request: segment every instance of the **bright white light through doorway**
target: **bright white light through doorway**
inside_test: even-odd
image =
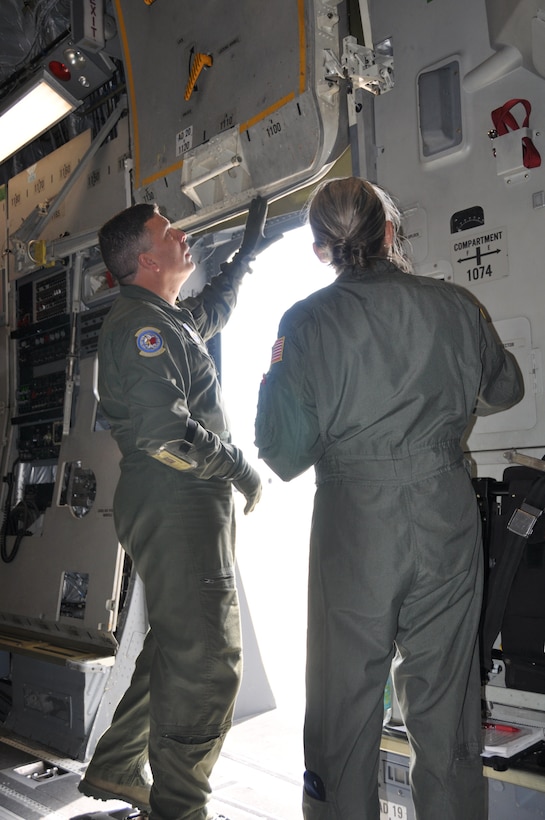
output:
[[[334,280],[333,270],[318,261],[312,249],[312,236],[307,225],[291,231],[261,254],[253,265],[253,273],[246,275],[240,291],[237,307],[222,335],[222,384],[234,442],[260,474],[263,482],[263,497],[255,512],[244,517],[242,497],[237,498],[237,559],[254,627],[268,678],[278,706],[301,714],[304,707],[304,674],[306,622],[308,546],[314,489],[314,473],[312,469],[289,483],[282,482],[258,457],[254,442],[254,426],[259,387],[263,374],[267,371],[281,316],[292,304]]]

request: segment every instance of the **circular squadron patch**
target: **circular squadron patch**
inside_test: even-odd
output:
[[[139,330],[135,333],[137,347],[140,355],[145,356],[156,356],[162,354],[165,350],[164,340],[160,332],[154,328],[147,327]]]

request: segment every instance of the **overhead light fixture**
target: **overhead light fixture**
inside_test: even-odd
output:
[[[4,161],[45,131],[53,126],[78,107],[82,101],[76,99],[51,76],[46,70],[42,69],[33,78],[18,89],[18,91],[0,103],[0,162]]]

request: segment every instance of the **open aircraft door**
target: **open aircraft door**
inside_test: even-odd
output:
[[[180,222],[186,230],[209,225],[244,209],[257,193],[270,200],[321,176],[347,145],[345,102],[335,78],[328,78],[327,54],[340,58],[343,37],[347,34],[347,12],[344,0],[278,0],[274,3],[261,3],[256,0],[227,4],[213,0],[181,4],[175,0],[159,0],[135,3],[130,0],[116,0],[115,4],[123,47],[128,89],[133,150],[134,193],[137,200],[161,204],[172,222]]]

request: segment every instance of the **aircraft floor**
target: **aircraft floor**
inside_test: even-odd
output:
[[[232,820],[300,820],[303,763],[302,742],[302,713],[279,708],[238,722],[228,735],[220,758],[213,772],[213,793],[212,810]],[[64,758],[0,728],[0,820],[66,820],[83,815],[94,815],[96,820],[124,820],[131,816],[126,803],[117,800],[101,801],[85,797],[78,792],[77,785],[86,767],[80,762]],[[50,778],[48,770],[57,767],[60,773]]]

